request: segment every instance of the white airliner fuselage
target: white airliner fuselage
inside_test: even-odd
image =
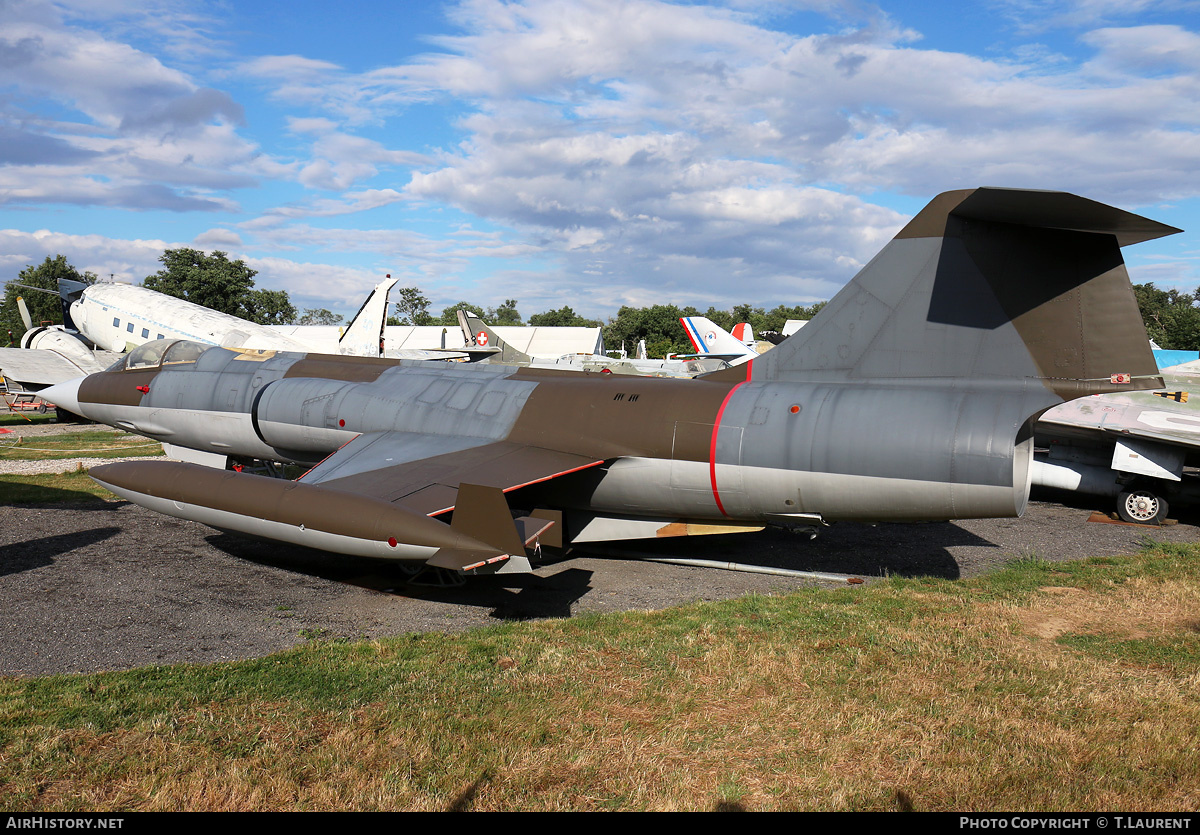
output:
[[[261,325],[134,285],[114,284],[97,284],[89,287],[80,298],[71,304],[71,316],[80,332],[100,348],[120,353],[151,340],[162,339],[182,339],[227,347],[264,348],[283,350],[308,350],[309,346]]]

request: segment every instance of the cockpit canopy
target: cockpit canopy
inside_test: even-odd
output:
[[[186,340],[154,340],[143,344],[130,352],[107,370],[111,372],[141,370],[156,368],[169,365],[194,364],[202,353],[214,346]]]

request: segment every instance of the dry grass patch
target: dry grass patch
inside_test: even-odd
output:
[[[1200,610],[1200,588],[1159,579],[1135,578],[1125,583],[1106,589],[1102,592],[1070,587],[1047,587],[1041,590],[1042,601],[1022,612],[1021,623],[1028,632],[1041,638],[1053,640],[1065,634],[1081,634],[1105,635],[1117,638],[1142,638],[1179,631],[1196,631],[1196,615]]]

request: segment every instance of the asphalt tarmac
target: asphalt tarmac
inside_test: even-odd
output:
[[[197,524],[161,516],[123,501],[100,504],[0,508],[0,675],[33,675],[125,669],[150,665],[217,662],[261,656],[311,640],[372,638],[430,631],[456,632],[512,619],[565,618],[589,612],[659,609],[692,601],[724,599],[751,593],[781,593],[806,585],[834,588],[838,582],[681,566],[607,556],[581,556],[546,565],[533,574],[474,578],[456,588],[406,586],[403,573],[387,564],[234,537]],[[871,578],[892,575],[967,578],[1032,554],[1052,561],[1135,552],[1146,538],[1194,542],[1200,533],[1193,520],[1157,528],[1089,522],[1093,506],[1031,502],[1025,518],[874,526],[841,523],[824,530],[816,540],[782,531],[629,543],[628,548],[639,552]]]

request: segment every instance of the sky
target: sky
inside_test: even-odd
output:
[[[607,319],[623,305],[764,306],[807,304],[830,298],[935,194],[951,189],[994,186],[1072,191],[1186,230],[1124,251],[1133,281],[1193,292],[1200,284],[1200,3],[1181,0],[976,0],[866,3],[855,0],[747,0],[695,3],[648,0],[464,0],[460,2],[125,0],[0,0],[0,279],[61,252],[79,269],[135,284],[156,271],[166,248],[221,250],[257,269],[257,287],[287,290],[296,306],[352,313],[385,273],[424,291],[435,314],[460,299],[489,307],[514,298],[523,316],[567,305],[587,316]]]

